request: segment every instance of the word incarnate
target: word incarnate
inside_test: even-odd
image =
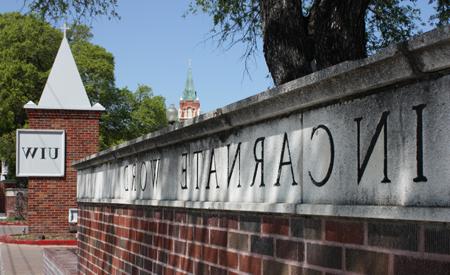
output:
[[[390,183],[388,172],[388,120],[390,112],[385,110],[381,116],[366,152],[361,152],[361,125],[362,117],[355,118],[356,128],[356,138],[357,142],[355,150],[357,162],[356,170],[357,176],[356,184],[360,184],[378,140],[383,138],[383,177],[380,183]],[[217,148],[209,149],[209,158],[206,166],[207,170],[205,189],[224,187],[229,188],[232,181],[233,175],[237,174],[237,188],[242,187],[241,178],[241,142],[227,145],[225,176],[226,180],[223,184],[219,184],[215,152]],[[123,166],[126,179],[123,181],[125,191],[136,191],[138,186],[143,192],[151,182],[152,189],[157,186],[161,159],[157,158],[152,160]],[[182,190],[193,189],[202,189],[200,178],[200,159],[205,151],[200,150],[181,154],[180,159],[181,163],[180,168],[179,186]],[[416,176],[412,180],[416,182],[426,182],[428,178],[424,175],[423,162],[423,112],[426,107],[425,103],[411,107],[416,116]],[[329,180],[333,172],[335,157],[335,146],[332,130],[323,123],[312,128],[310,140],[314,139],[316,133],[320,131],[326,134],[329,145],[329,164],[324,174],[321,178],[314,176],[312,172],[308,170],[308,177],[312,184],[319,187],[324,186]],[[252,172],[252,179],[248,186],[253,187],[258,182],[257,186],[265,188],[266,184],[264,179],[265,157],[265,137],[257,137],[253,144],[252,158],[254,162],[249,168]],[[280,186],[283,173],[288,173],[292,186],[298,185],[298,180],[295,176],[288,133],[284,132],[283,136],[281,149],[279,153],[280,158],[276,170],[276,180],[272,186]],[[192,186],[187,183],[189,177],[194,179]],[[214,179],[215,185],[211,184]],[[191,163],[196,165],[187,165]]]

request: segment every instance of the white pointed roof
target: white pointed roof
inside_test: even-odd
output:
[[[93,106],[91,105],[79,73],[68,42],[65,35],[64,36],[53,65],[43,92],[39,101],[38,105],[27,103],[24,108],[42,109],[77,110],[82,110],[103,111],[104,107],[97,103]]]

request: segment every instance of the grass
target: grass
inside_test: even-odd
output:
[[[20,223],[21,222],[25,222],[26,220],[22,217],[8,217],[5,219],[1,219],[0,222],[16,222]]]

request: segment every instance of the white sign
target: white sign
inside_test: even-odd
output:
[[[23,129],[17,130],[16,143],[16,173],[17,177],[62,177],[65,173],[65,134],[64,130],[45,130]]]
[[[69,208],[68,222],[71,223],[77,223],[78,221],[78,209],[76,208]]]

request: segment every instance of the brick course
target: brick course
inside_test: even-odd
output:
[[[291,215],[274,215],[254,213],[219,211],[203,211],[163,207],[111,205],[81,203],[79,219],[79,247],[80,257],[79,266],[80,274],[215,274],[338,274],[344,272],[355,274],[423,274],[427,270],[432,270],[436,274],[450,274],[450,254],[445,244],[436,247],[436,243],[448,241],[448,225],[419,222],[389,222],[376,220],[317,217],[302,217]],[[405,244],[405,238],[412,241],[413,245]],[[406,230],[397,235],[400,229]],[[416,242],[424,245],[416,246]]]
[[[101,112],[91,111],[56,110],[27,109],[27,113],[29,121],[29,128],[34,129],[57,129],[66,131],[66,149],[65,176],[57,178],[42,178],[30,177],[28,183],[28,221],[30,233],[50,233],[69,232],[68,213],[68,208],[77,208],[76,195],[76,171],[71,165],[73,161],[81,159],[91,154],[98,152],[99,128],[99,121]]]

